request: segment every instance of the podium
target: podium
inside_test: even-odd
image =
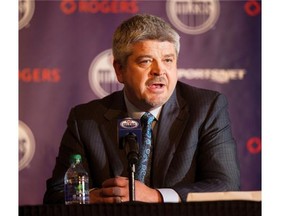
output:
[[[115,204],[99,204],[77,205],[49,205],[19,206],[19,216],[93,216],[160,216],[261,216],[261,199],[259,200],[259,194],[261,197],[261,192],[252,193],[258,197],[248,199],[242,196],[246,196],[250,193],[225,192],[223,193],[214,194],[206,193],[193,193],[192,197],[195,200],[188,201],[191,197],[187,197],[187,202],[177,203],[153,203],[131,202]],[[198,196],[202,196],[206,197],[205,200],[201,199],[196,200],[194,195]],[[222,200],[214,200],[215,195],[222,196]],[[209,197],[214,199],[208,200]]]

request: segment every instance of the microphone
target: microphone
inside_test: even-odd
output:
[[[124,149],[126,153],[128,161],[131,164],[135,164],[138,162],[139,156],[139,145],[141,144],[142,138],[142,130],[140,120],[130,118],[126,118],[124,119],[119,119],[118,122],[118,133],[119,147],[120,149]]]
[[[128,167],[129,177],[129,200],[131,201],[135,201],[135,164],[137,164],[139,159],[139,145],[141,144],[142,140],[142,128],[139,120],[134,119],[130,118],[124,118],[126,119],[122,119],[118,120],[118,132],[119,148],[121,149],[125,149],[126,154],[129,165]]]

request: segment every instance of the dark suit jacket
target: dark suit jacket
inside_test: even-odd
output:
[[[154,147],[151,177],[151,183],[153,188],[174,188],[184,202],[189,192],[219,191],[226,191],[239,190],[240,184],[239,170],[237,162],[236,145],[231,133],[231,128],[227,108],[227,102],[224,96],[216,92],[197,88],[178,82],[175,90],[170,98],[163,107],[157,127],[156,141]],[[63,181],[64,175],[69,166],[69,156],[74,153],[80,153],[83,158],[83,163],[90,176],[90,187],[101,187],[102,182],[109,178],[117,176],[127,176],[127,159],[124,151],[119,149],[117,137],[117,120],[126,117],[127,113],[122,90],[112,94],[102,99],[92,101],[86,104],[77,106],[71,110],[67,123],[68,125],[62,140],[52,178],[47,181],[47,190],[44,197],[44,203],[55,203],[64,202],[63,187]]]

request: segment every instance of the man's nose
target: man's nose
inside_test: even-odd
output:
[[[153,61],[151,69],[151,74],[155,76],[160,76],[164,74],[165,73],[165,69],[163,64],[162,63],[157,61]]]

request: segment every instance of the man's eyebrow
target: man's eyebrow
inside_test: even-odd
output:
[[[172,54],[167,54],[163,56],[165,57],[175,57],[175,54],[171,53]]]
[[[141,55],[137,57],[136,60],[139,60],[143,58],[154,58],[150,55]]]
[[[137,57],[136,60],[144,58],[153,58],[153,56],[151,55],[141,55]],[[168,58],[166,57],[175,57],[175,54],[171,53],[172,54],[166,54],[162,57]]]

